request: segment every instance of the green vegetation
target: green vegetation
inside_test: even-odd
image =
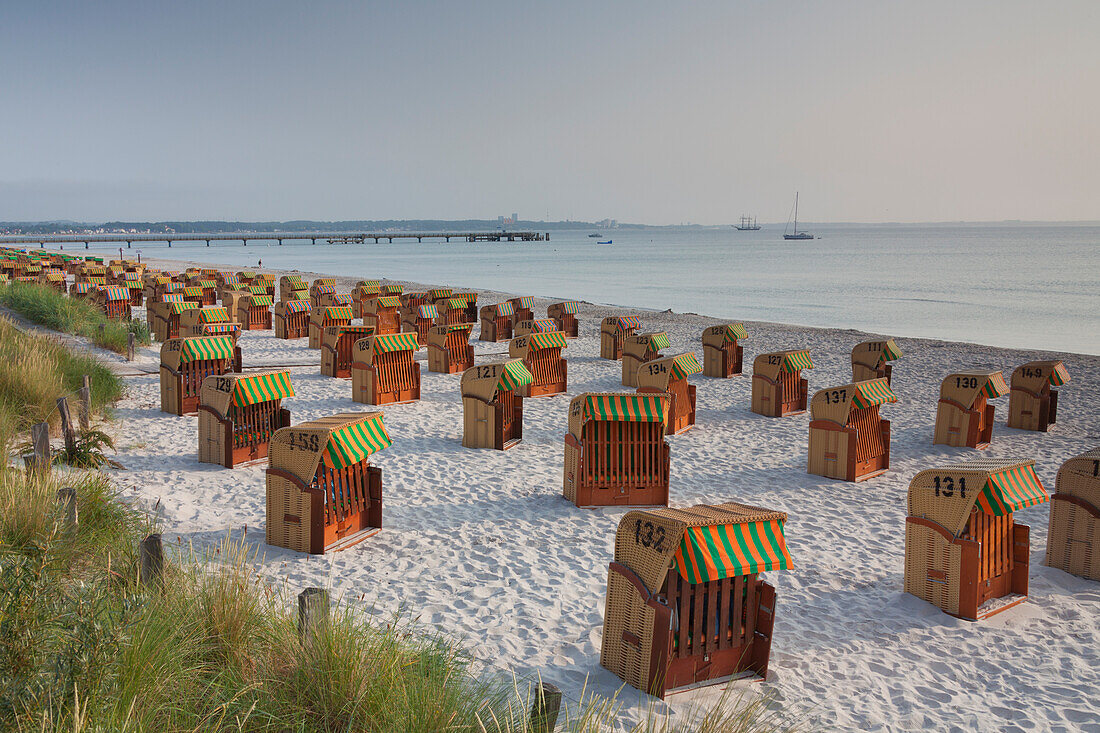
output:
[[[36,323],[59,332],[86,337],[96,345],[121,354],[126,352],[128,345],[128,333],[134,333],[137,345],[147,345],[151,342],[148,326],[144,321],[114,321],[107,319],[100,309],[85,301],[69,297],[50,287],[28,283],[13,283],[8,287],[0,288],[0,304]]]

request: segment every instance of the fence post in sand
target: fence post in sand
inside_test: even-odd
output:
[[[162,578],[163,564],[163,557],[162,536],[158,533],[148,535],[140,544],[139,551],[139,580],[142,585],[149,586],[160,583]]]
[[[552,733],[556,726],[560,710],[562,694],[559,688],[554,685],[540,680],[536,692],[536,697],[532,706],[530,730],[534,733]]]
[[[78,515],[76,489],[69,487],[58,489],[57,496],[61,511],[63,527],[66,532],[74,532],[78,525]]]
[[[83,384],[78,393],[80,401],[79,419],[80,419],[81,430],[87,431],[90,427],[91,400],[90,379],[89,375],[83,375]]]
[[[61,420],[67,458],[71,461],[74,458],[76,449],[75,440],[75,434],[67,400],[64,396],[57,399],[57,407]]]
[[[31,431],[33,454],[25,458],[27,468],[42,471],[48,470],[50,462],[49,425],[45,422],[32,425]]]
[[[128,334],[127,361],[133,361],[135,356],[135,335],[131,330]]]
[[[305,643],[326,627],[329,620],[329,596],[326,590],[316,587],[307,587],[298,596],[298,631],[300,640]]]

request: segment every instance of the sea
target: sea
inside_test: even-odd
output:
[[[811,241],[784,241],[781,227],[765,225],[760,231],[737,231],[731,226],[550,230],[550,241],[529,243],[441,241],[350,244],[270,243],[174,243],[170,251],[157,242],[133,245],[148,257],[168,257],[237,267],[299,269],[333,275],[391,279],[658,310],[695,313],[724,319],[766,321],[820,327],[850,328],[897,337],[920,337],[1059,352],[1100,354],[1100,224],[806,225],[818,238]]]

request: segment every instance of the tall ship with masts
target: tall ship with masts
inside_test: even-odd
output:
[[[740,221],[740,225],[734,225],[738,231],[757,231],[762,228],[757,223],[756,217],[750,217],[742,215]]]
[[[798,207],[798,193],[797,191],[794,206],[794,221],[793,232],[789,232],[790,220],[789,220],[783,236],[784,240],[810,240],[814,239],[814,235],[810,233],[798,231],[797,219]]]

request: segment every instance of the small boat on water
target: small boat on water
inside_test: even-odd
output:
[[[732,225],[739,231],[757,231],[761,229],[755,217],[750,217],[742,215],[740,225]]]
[[[797,225],[798,199],[798,193],[797,191],[794,206],[794,220],[793,233],[789,233],[786,226],[783,236],[784,240],[810,240],[814,239],[814,235],[807,232],[799,232]],[[788,220],[788,227],[790,224],[790,220]]]
[[[588,235],[586,235],[590,238],[599,238],[601,235],[598,233],[591,233]]]
[[[610,240],[602,241],[597,241],[596,244],[601,245],[611,245],[614,241],[609,239]]]

